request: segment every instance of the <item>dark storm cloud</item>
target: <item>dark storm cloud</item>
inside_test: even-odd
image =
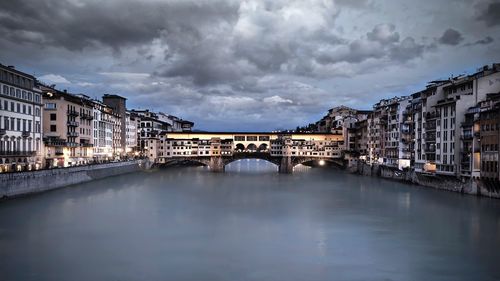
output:
[[[485,7],[481,9],[480,13],[477,18],[478,20],[482,21],[487,24],[486,25],[490,27],[500,25],[500,1],[495,1],[497,2],[490,3]]]
[[[178,33],[189,34],[194,38],[202,36],[196,26],[212,25],[221,20],[231,20],[231,15],[235,16],[237,7],[226,1],[206,2],[187,1],[175,2],[145,1],[141,2],[128,0],[118,1],[80,1],[40,0],[36,1],[26,0],[16,0],[14,4],[8,1],[0,1],[0,23],[1,33],[8,39],[22,43],[27,42],[37,44],[61,46],[70,50],[80,50],[86,47],[101,44],[118,50],[129,45],[149,43],[163,34],[167,36]]]
[[[455,29],[449,28],[444,32],[442,36],[438,39],[439,43],[446,45],[452,45],[454,46],[460,44],[464,39],[461,33]]]
[[[494,41],[494,39],[492,37],[488,36],[484,38],[476,41],[472,43],[468,43],[463,46],[485,45],[487,45],[493,43]]]
[[[439,58],[440,71],[452,71],[459,64],[474,64],[473,56],[466,55],[474,44],[474,52],[490,51],[476,55],[484,61],[498,54],[494,33],[498,26],[494,3],[486,0],[475,0],[472,10],[464,1],[446,1],[424,0],[418,1],[323,0],[92,0],[19,0],[0,2],[0,62],[26,68],[49,82],[97,97],[104,93],[117,93],[127,97],[130,107],[152,108],[192,119],[213,129],[224,120],[230,120],[231,126],[248,129],[259,128],[273,129],[277,126],[291,127],[312,121],[311,116],[322,115],[324,110],[340,103],[367,108],[376,98],[405,93],[408,84],[435,78],[431,71],[438,72],[434,59]],[[413,18],[433,18],[432,23],[415,25]],[[453,49],[458,53],[445,51],[444,44],[465,46]],[[473,18],[479,15],[480,21],[467,22],[456,17]]]

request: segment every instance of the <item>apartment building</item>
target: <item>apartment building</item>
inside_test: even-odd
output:
[[[113,128],[113,154],[117,157],[121,157],[125,155],[126,149],[126,98],[118,95],[105,94],[103,97],[103,103],[112,108],[114,112],[117,117],[112,120],[114,121]]]
[[[113,108],[101,102],[102,101],[93,100],[93,113],[94,117],[93,122],[93,139],[94,137],[93,147],[94,161],[99,162],[111,160],[114,158],[114,150],[113,146],[114,142],[114,132],[116,121],[120,116],[114,112]]]
[[[125,151],[128,156],[135,156],[139,152],[138,139],[138,130],[140,126],[140,118],[138,115],[134,114],[127,110],[125,120],[125,135],[126,139],[125,143],[126,147]]]
[[[93,156],[93,103],[86,97],[71,94],[65,91],[60,91],[48,86],[40,85],[43,95],[44,106],[43,109],[44,115],[43,124],[45,151],[45,159],[47,167],[64,167],[87,164],[92,162]]]
[[[471,107],[486,99],[487,94],[500,92],[500,65],[493,65],[492,67],[487,66],[476,73],[468,76],[458,77],[449,80],[443,87],[444,95],[442,99],[438,100],[434,106],[435,110],[436,130],[435,143],[436,141],[436,153],[435,157],[436,169],[437,174],[458,176],[461,175],[461,163],[464,146],[460,137],[464,131],[462,125],[465,121],[467,113],[473,113]],[[471,172],[474,172],[474,165]],[[478,154],[474,157],[478,159]],[[475,142],[473,134],[473,143]],[[474,163],[474,158],[471,162]]]
[[[497,192],[500,188],[500,163],[499,165],[500,157],[500,92],[495,94],[489,94],[485,100],[479,104],[480,112],[480,117],[478,126],[480,130],[480,175],[488,187],[493,188]]]
[[[43,154],[42,131],[42,105],[41,92],[36,83],[36,79],[32,76],[17,70],[11,66],[5,66],[0,64],[0,172],[22,171],[29,170],[38,169],[43,166]]]

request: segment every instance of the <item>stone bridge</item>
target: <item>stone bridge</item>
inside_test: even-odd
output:
[[[158,165],[167,165],[186,161],[195,162],[208,166],[211,171],[218,172],[223,172],[226,165],[232,162],[242,159],[260,159],[268,161],[278,166],[280,173],[292,173],[294,166],[308,162],[323,163],[327,161],[343,168],[343,140],[341,135],[333,134],[302,133],[298,134],[268,133],[191,133],[174,133],[168,132],[156,139],[150,141],[148,156]]]

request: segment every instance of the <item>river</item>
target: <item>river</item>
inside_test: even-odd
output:
[[[358,176],[330,168],[300,168],[292,175],[277,174],[275,166],[263,161],[244,160],[232,163],[224,174],[211,173],[202,167],[174,168],[141,172],[95,181],[24,198],[0,202],[0,280],[229,280],[281,280],[285,281],[348,280],[500,280],[500,200],[468,196],[409,185],[377,178]]]

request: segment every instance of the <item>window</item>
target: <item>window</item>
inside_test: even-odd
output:
[[[56,113],[51,113],[50,116],[50,120],[52,121],[56,121],[57,120],[57,116]]]
[[[46,109],[56,109],[56,104],[54,103],[46,103],[45,106]]]
[[[50,125],[50,131],[52,132],[56,132],[56,125]]]

